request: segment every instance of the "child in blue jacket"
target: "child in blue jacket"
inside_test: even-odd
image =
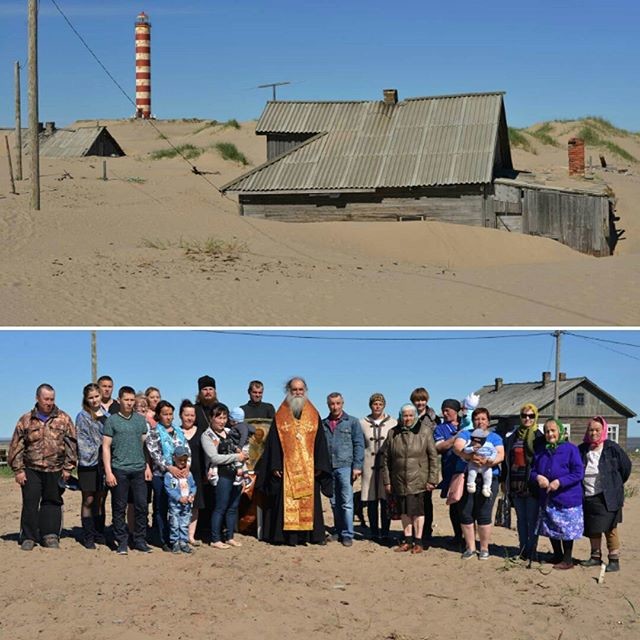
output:
[[[190,471],[185,478],[174,477],[170,472],[166,472],[164,478],[164,485],[168,498],[168,518],[170,533],[170,542],[173,553],[192,553],[189,543],[189,525],[191,518],[192,506],[196,491],[196,484]],[[190,452],[188,447],[180,445],[175,448],[173,455],[174,464],[180,471],[187,468]]]

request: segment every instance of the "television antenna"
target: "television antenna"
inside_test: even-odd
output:
[[[287,81],[282,81],[284,82],[269,83],[258,85],[257,88],[267,88],[271,87],[272,89],[272,93],[273,101],[277,101],[276,91],[276,87],[291,84],[291,82]]]

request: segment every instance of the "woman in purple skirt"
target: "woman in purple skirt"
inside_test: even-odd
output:
[[[535,451],[530,480],[539,486],[540,494],[540,507],[538,527],[538,535],[549,537],[554,553],[552,562],[555,569],[561,570],[572,569],[574,565],[572,559],[573,541],[581,537],[583,532],[582,481],[584,474],[584,469],[578,448],[566,440],[565,429],[561,421],[550,419],[544,425],[545,440],[540,442]]]

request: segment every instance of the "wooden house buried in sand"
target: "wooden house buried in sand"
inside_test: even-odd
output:
[[[120,157],[126,155],[121,147],[105,126],[82,127],[77,129],[57,129],[54,122],[47,122],[40,134],[40,155],[44,157],[83,157],[87,156]]]
[[[608,194],[595,190],[554,189],[519,180],[512,164],[503,92],[414,98],[398,101],[397,90],[385,90],[381,101],[317,102],[269,101],[256,126],[256,134],[266,136],[268,161],[221,187],[224,192],[237,192],[241,215],[265,217],[286,221],[373,220],[435,220],[551,237],[578,250],[593,255],[609,255],[615,243]]]
[[[603,416],[609,424],[609,437],[626,449],[629,419],[637,416],[634,412],[586,377],[568,378],[564,373],[560,373],[558,383],[559,399],[558,416],[566,428],[571,442],[578,444],[582,441],[589,419],[597,415]],[[519,424],[519,410],[526,403],[533,403],[539,410],[539,429],[543,426],[546,420],[553,417],[554,407],[555,379],[552,381],[550,372],[543,372],[540,380],[532,382],[505,383],[502,378],[495,378],[494,384],[485,386],[474,392],[480,396],[480,405],[488,409],[491,415],[492,423],[497,423],[496,430],[502,435],[511,431]]]

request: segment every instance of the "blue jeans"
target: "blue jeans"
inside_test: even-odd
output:
[[[172,546],[176,543],[188,543],[189,539],[189,535],[188,528],[191,520],[192,504],[169,501],[168,508],[169,540]]]
[[[353,496],[353,490],[351,481],[352,473],[351,466],[337,468],[332,471],[334,488],[333,495],[330,500],[334,518],[335,532],[342,540],[354,538],[354,530],[353,519],[354,515]]]
[[[221,474],[218,480],[218,484],[215,488],[215,506],[211,518],[211,543],[220,542],[222,538],[222,527],[223,519],[225,523],[227,539],[233,539],[236,525],[238,510],[242,489],[240,485],[233,485],[235,476],[227,476]]]
[[[519,540],[519,553],[529,560],[535,551],[537,546],[537,540],[536,527],[539,509],[539,502],[537,498],[529,496],[527,497],[518,497],[516,496],[512,498],[517,518],[517,528]]]
[[[164,485],[164,478],[160,475],[153,475],[152,481],[153,491],[153,525],[157,533],[160,546],[168,544],[169,540],[169,527],[167,518],[168,510],[168,497]]]

